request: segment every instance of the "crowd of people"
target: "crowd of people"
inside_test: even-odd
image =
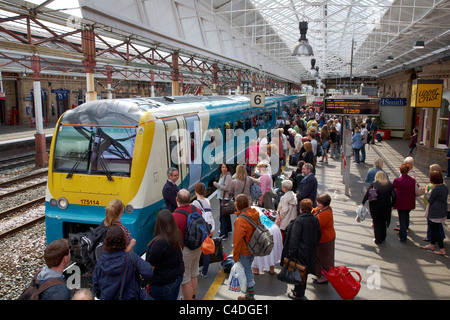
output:
[[[213,212],[203,183],[198,183],[195,187],[196,200],[191,202],[191,192],[177,187],[179,173],[177,168],[169,168],[162,194],[166,207],[157,214],[154,239],[148,244],[145,260],[132,251],[135,241],[120,221],[124,208],[120,200],[114,199],[106,209],[104,224],[109,227],[104,240],[104,252],[100,257],[93,272],[93,292],[78,291],[77,296],[110,300],[117,299],[141,299],[174,300],[179,298],[180,290],[184,300],[196,299],[198,283],[197,278],[200,273],[204,277],[208,276],[209,256],[203,254],[203,264],[200,269],[201,248],[191,249],[185,246],[185,231],[189,214],[196,212],[203,216],[212,231],[216,230],[224,242],[233,233],[233,261],[243,264],[247,281],[247,292],[238,299],[253,300],[255,296],[255,270],[254,259],[247,246],[255,227],[242,217],[243,213],[257,224],[260,213],[253,205],[276,211],[274,222],[281,232],[282,252],[277,259],[283,268],[284,257],[306,266],[308,273],[316,276],[312,283],[319,285],[329,282],[321,272],[334,266],[336,233],[334,227],[331,197],[326,193],[317,195],[318,182],[315,174],[318,161],[326,166],[330,157],[338,159],[341,151],[341,124],[338,118],[328,118],[313,109],[299,108],[285,113],[275,122],[278,130],[271,140],[267,135],[260,135],[258,141],[251,141],[246,151],[246,164],[237,165],[234,178],[229,164],[223,163],[218,166],[219,178],[214,184],[219,202],[219,212]],[[447,200],[448,190],[443,181],[442,169],[436,165],[430,166],[430,184],[420,187],[414,178],[413,157],[407,157],[399,169],[399,176],[390,181],[383,167],[383,159],[378,157],[364,179],[370,184],[362,201],[363,206],[368,200],[373,223],[374,241],[379,246],[386,240],[386,231],[390,224],[392,208],[397,209],[399,218],[399,240],[404,243],[407,238],[410,211],[414,209],[416,197],[425,197],[428,233],[424,240],[430,243],[422,248],[445,256],[444,237],[442,223],[447,217]],[[376,120],[371,118],[355,125],[352,141],[355,163],[366,162],[365,144],[375,143]],[[48,245],[47,250],[53,258],[42,271],[39,280],[43,282],[51,277],[62,277],[62,267],[70,257],[67,241],[59,240]],[[67,286],[56,286],[42,294],[41,299],[71,299]],[[280,178],[281,169],[273,170],[270,160],[273,153],[278,155],[279,162],[277,168],[288,163],[295,167],[290,177]],[[299,285],[295,285],[289,297],[296,300],[305,300],[306,279]],[[237,216],[233,225],[228,206],[234,206],[233,214]],[[140,279],[150,284],[151,290],[143,289]],[[219,226],[214,225],[213,214],[219,216]],[[281,181],[281,188],[276,188],[276,181]]]

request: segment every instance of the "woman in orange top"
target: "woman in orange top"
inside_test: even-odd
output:
[[[335,255],[335,237],[336,235],[334,227],[332,208],[330,207],[331,197],[325,193],[317,197],[317,207],[313,209],[313,213],[319,220],[321,231],[321,239],[317,251],[317,255],[315,273],[318,278],[313,279],[313,283],[320,284],[324,284],[328,283],[326,277],[322,275],[321,270],[324,269],[328,270],[334,265]]]
[[[244,268],[247,281],[247,292],[245,296],[238,297],[239,300],[254,300],[254,283],[252,270],[251,266],[254,258],[247,247],[247,243],[249,243],[252,235],[255,230],[255,227],[242,217],[240,217],[241,214],[245,214],[253,220],[258,225],[259,212],[255,209],[250,207],[248,197],[244,194],[240,194],[236,197],[235,206],[238,211],[236,213],[238,217],[235,221],[234,225],[233,242],[233,258],[236,263],[239,261]]]

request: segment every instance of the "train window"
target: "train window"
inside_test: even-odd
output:
[[[136,128],[84,127],[76,127],[64,126],[60,129],[56,143],[54,161],[54,172],[68,172],[68,178],[75,173],[106,175],[110,180],[112,176],[130,176],[136,133]]]
[[[93,141],[94,133],[94,129],[86,127],[67,127],[63,126],[59,130],[55,147],[53,162],[55,172],[68,172],[87,173],[89,169],[89,164],[88,160],[91,148],[90,145]]]
[[[233,129],[233,122],[229,123],[228,122],[224,125],[225,139],[226,142],[232,140],[234,136],[234,130],[230,130]]]
[[[190,134],[190,159],[191,163],[193,163],[195,158],[195,134],[196,133],[192,132]]]
[[[265,122],[264,119],[263,115],[261,113],[258,117],[257,125],[259,126],[263,126]]]
[[[209,149],[212,150],[222,145],[223,137],[222,138],[222,133],[220,127],[216,127],[218,128],[208,130],[207,133],[207,138],[209,141]]]
[[[245,121],[245,130],[249,130],[252,126],[252,122],[251,118],[246,118]]]
[[[176,136],[175,135],[171,135],[169,139],[169,144],[171,163],[171,167],[178,169],[179,169],[178,164],[178,158],[174,160],[174,156],[178,156],[177,150],[173,150],[176,148],[177,148],[178,140]],[[174,161],[175,160],[177,161]]]
[[[243,124],[243,120],[240,120],[235,122],[235,135],[236,137],[239,136],[244,133]]]

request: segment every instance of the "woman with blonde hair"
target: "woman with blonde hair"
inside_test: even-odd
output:
[[[248,197],[249,203],[252,203],[252,198],[250,190],[251,185],[257,180],[252,179],[249,175],[248,177],[247,171],[245,167],[245,165],[238,165],[236,168],[236,173],[235,178],[231,181],[229,190],[229,194],[237,196],[239,194],[244,194]],[[256,183],[259,184],[259,181]]]
[[[373,221],[374,233],[374,241],[376,244],[380,244],[384,242],[386,238],[386,231],[390,224],[392,208],[395,204],[396,200],[396,193],[392,183],[388,181],[386,174],[383,171],[379,171],[375,176],[375,181],[370,184],[362,201],[363,206],[368,199],[370,212]]]
[[[130,231],[121,223],[121,218],[123,214],[125,209],[124,205],[120,199],[112,199],[109,203],[105,210],[105,215],[104,224],[109,227],[116,225],[120,227],[124,231],[126,238],[127,246],[126,251],[131,251],[133,246],[136,244],[136,240],[132,238]]]

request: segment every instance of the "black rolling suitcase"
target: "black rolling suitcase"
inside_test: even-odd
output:
[[[378,142],[382,142],[383,140],[383,139],[380,133],[377,133],[376,136],[376,138]]]
[[[292,166],[297,166],[299,159],[300,156],[299,153],[294,153],[289,156],[289,165]]]

